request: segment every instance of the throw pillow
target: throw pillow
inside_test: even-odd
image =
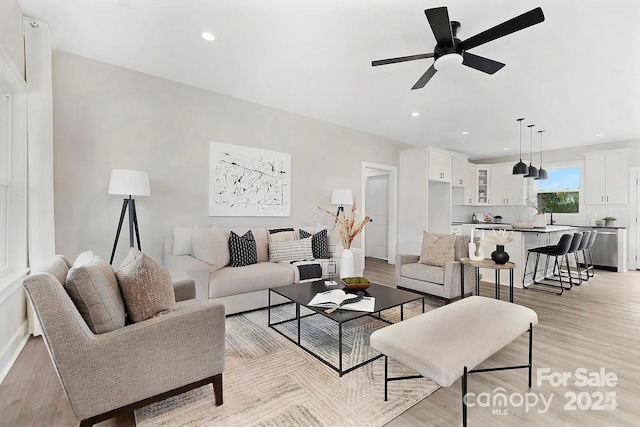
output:
[[[230,257],[230,265],[233,267],[239,267],[258,263],[257,262],[257,253],[256,242],[250,229],[242,237],[231,230],[228,241]]]
[[[115,273],[123,296],[128,315],[134,323],[140,322],[175,309],[175,295],[170,273],[145,254],[132,247],[127,256]]]
[[[80,254],[67,274],[64,287],[91,331],[97,334],[108,332],[123,327],[125,323],[125,308],[116,277],[112,268],[106,261],[92,251],[87,251]]]
[[[268,242],[280,242],[291,241],[296,240],[296,236],[293,228],[283,228],[279,229],[268,229]]]
[[[324,229],[312,235],[312,234],[300,228],[299,232],[302,239],[312,237],[312,246],[313,254],[314,258],[325,259],[329,258],[328,251],[328,242],[327,229]]]
[[[172,254],[177,256],[184,255],[192,255],[191,243],[193,227],[175,227],[173,231],[173,249]]]
[[[275,262],[297,260],[313,260],[314,256],[312,248],[312,237],[301,239],[289,242],[269,242],[269,259],[271,262]]]
[[[454,261],[454,250],[455,234],[447,235],[439,235],[423,231],[423,240],[421,253],[419,262],[424,264],[438,266],[444,266],[447,261]]]
[[[191,248],[194,257],[212,266],[215,271],[229,265],[230,261],[230,256],[228,240],[223,230],[215,224],[210,228],[203,228],[195,227],[192,232],[191,239]]]

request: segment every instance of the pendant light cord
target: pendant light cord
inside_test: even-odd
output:
[[[544,130],[539,130],[538,132],[540,135],[540,167],[542,167],[543,162],[543,158],[542,137],[542,133],[546,131]]]
[[[533,157],[532,152],[532,136],[533,128],[535,125],[536,124],[532,124],[527,126],[530,128],[530,139],[531,143],[530,148],[530,153],[531,159],[530,158],[530,163],[531,165],[533,160],[532,157]]]
[[[516,120],[519,122],[520,132],[520,142],[519,140],[520,146],[520,162],[522,162],[522,122],[524,119],[525,118],[520,118]]]

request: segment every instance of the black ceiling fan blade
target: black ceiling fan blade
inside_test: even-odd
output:
[[[424,54],[421,54],[401,57],[385,59],[383,60],[378,60],[372,61],[372,66],[376,66],[389,64],[417,60],[431,58],[434,56],[434,53],[428,53]]]
[[[539,23],[543,22],[545,18],[542,9],[539,7],[502,23],[467,39],[461,42],[462,50],[468,50],[478,46],[502,37],[521,30]]]
[[[447,8],[445,7],[438,7],[440,8],[427,9],[424,11],[435,37],[438,46],[442,48],[449,47],[453,47],[453,36]]]
[[[414,90],[423,88],[427,83],[435,74],[437,70],[435,68],[433,64],[429,67],[429,68],[420,78],[414,85],[411,89]]]
[[[476,55],[470,53],[465,51],[463,54],[463,65],[470,67],[488,74],[493,74],[501,69],[505,64],[483,57]]]

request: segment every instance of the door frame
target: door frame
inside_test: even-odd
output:
[[[640,269],[640,260],[638,260],[640,253],[640,232],[639,225],[637,221],[640,214],[640,201],[638,198],[638,187],[640,184],[640,167],[631,167],[629,170],[629,214],[628,243],[629,247],[628,256],[628,263],[629,269],[633,270]]]
[[[379,171],[387,172],[389,180],[388,191],[389,218],[388,216],[388,264],[395,264],[395,258],[397,251],[397,217],[398,195],[397,182],[398,184],[398,167],[362,161],[361,164],[361,178],[362,212],[366,214],[366,188],[368,173],[366,172],[370,169],[381,170]],[[366,246],[366,226],[362,233],[362,247],[364,252]]]

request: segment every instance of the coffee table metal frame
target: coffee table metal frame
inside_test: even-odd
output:
[[[268,326],[338,373],[340,377],[382,357],[382,353],[343,370],[343,323],[367,316],[390,324],[394,323],[380,317],[382,311],[400,306],[400,320],[404,320],[404,313],[403,304],[422,299],[422,310],[424,314],[424,295],[372,283],[371,287],[366,290],[367,294],[376,298],[374,312],[365,312],[346,310],[337,310],[330,314],[324,313],[325,308],[310,307],[306,305],[316,293],[328,290],[323,281],[297,284],[274,288],[270,288],[268,294]],[[338,324],[338,366],[333,364],[301,343],[301,319],[315,315],[322,315],[332,320]],[[272,323],[271,318],[271,296],[272,292],[290,300],[295,306],[295,317]],[[276,326],[289,322],[297,322],[297,339],[293,338],[276,328]],[[310,286],[309,293],[289,292],[300,286]],[[300,310],[301,305],[314,312],[302,316]],[[393,296],[393,301],[389,301],[385,296]],[[299,300],[304,297],[304,301]]]

